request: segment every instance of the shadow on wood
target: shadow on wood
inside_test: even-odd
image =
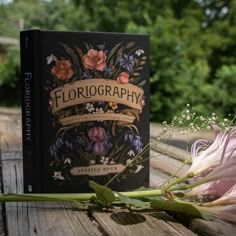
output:
[[[121,225],[132,225],[144,222],[146,221],[146,218],[144,216],[137,213],[127,212],[118,212],[110,215],[110,218],[118,224]]]

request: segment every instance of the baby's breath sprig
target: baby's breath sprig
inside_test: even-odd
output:
[[[216,113],[214,113],[214,112],[207,116],[199,115],[195,112],[194,108],[190,104],[186,104],[186,106],[184,110],[178,115],[174,117],[170,123],[166,122],[168,121],[163,121],[162,124],[163,128],[161,133],[160,134],[156,139],[156,141],[164,142],[173,138],[177,135],[186,135],[186,138],[191,133],[203,130],[211,130],[213,124],[218,124],[218,125],[222,130],[226,130],[233,126],[235,122],[236,116],[231,114],[224,118],[223,119],[218,117]]]

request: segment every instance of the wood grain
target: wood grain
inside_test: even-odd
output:
[[[75,211],[69,203],[57,202],[18,202],[16,203],[12,202],[10,203],[5,203],[5,212],[3,212],[6,216],[6,225],[5,225],[8,236],[29,236],[33,235],[52,236],[60,236],[69,235],[73,236],[77,235],[86,236],[98,236],[102,235],[90,219],[86,211]],[[22,154],[22,149],[20,133],[19,130],[22,123],[18,123],[15,115],[12,120],[1,119],[0,127],[4,127],[1,133],[1,152],[2,180],[4,193],[23,193],[23,177]],[[5,124],[6,121],[9,124]]]
[[[155,236],[191,236],[196,235],[191,231],[179,223],[178,223],[172,218],[163,212],[157,213],[135,213],[123,211],[117,212],[94,212],[93,215],[94,218],[98,223],[106,235],[119,236],[123,235],[128,236]]]
[[[163,212],[151,212],[134,213],[126,211],[95,212],[91,212],[75,210],[69,203],[59,202],[29,202],[19,203],[6,203],[0,207],[0,235],[17,236],[39,235],[46,236],[78,235],[83,236],[93,235],[97,236],[102,235],[118,236],[122,235],[135,236],[155,235],[159,236],[190,236],[195,234],[210,236],[234,236],[236,231],[236,226],[225,222],[210,222],[198,219],[194,219],[190,224],[190,229],[177,222],[171,217]],[[15,192],[19,193],[23,191],[22,168],[21,120],[19,110],[5,109],[0,109],[0,150],[2,177],[2,188],[5,192]],[[179,176],[183,175],[188,169],[190,165],[186,165],[178,172],[183,163],[183,161],[189,154],[177,148],[162,145],[152,147],[150,160],[151,166],[150,180],[152,186],[160,186],[172,175]],[[152,125],[151,127],[160,127]]]
[[[220,221],[207,221],[200,219],[194,219],[191,224],[189,228],[198,234],[206,236],[235,236],[236,232],[236,225],[231,224],[226,222]]]

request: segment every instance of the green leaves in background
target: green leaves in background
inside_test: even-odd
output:
[[[171,120],[188,103],[193,105],[196,112],[206,116],[213,112],[222,117],[230,113],[236,113],[236,104],[233,94],[236,89],[235,76],[236,59],[235,55],[236,47],[236,1],[232,0],[223,1],[207,0],[198,1],[194,0],[187,1],[179,0],[154,1],[148,0],[144,1],[140,0],[133,1],[121,0],[117,1],[109,0],[93,0],[89,1],[79,0],[53,0],[49,1],[41,0],[31,0],[19,1],[15,0],[8,4],[0,4],[0,36],[19,38],[19,30],[23,25],[25,29],[35,28],[55,30],[93,31],[110,32],[143,33],[150,33],[151,95],[151,119],[155,121]],[[14,51],[8,46],[0,44],[0,84],[15,87],[19,79],[19,49]],[[8,100],[9,91],[0,88],[2,97]],[[108,51],[107,57],[109,62],[112,51]],[[138,80],[139,76],[137,71],[137,77],[133,78]],[[21,90],[18,85],[15,90]],[[121,50],[119,46],[116,51]]]

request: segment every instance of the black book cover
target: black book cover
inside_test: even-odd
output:
[[[108,186],[117,191],[131,190],[143,186],[149,186],[149,153],[148,149],[149,139],[149,35],[109,33],[69,32],[31,30],[21,32],[21,66],[23,86],[22,107],[23,141],[24,192],[89,192],[88,181],[92,180],[101,184],[106,184],[113,178]]]

